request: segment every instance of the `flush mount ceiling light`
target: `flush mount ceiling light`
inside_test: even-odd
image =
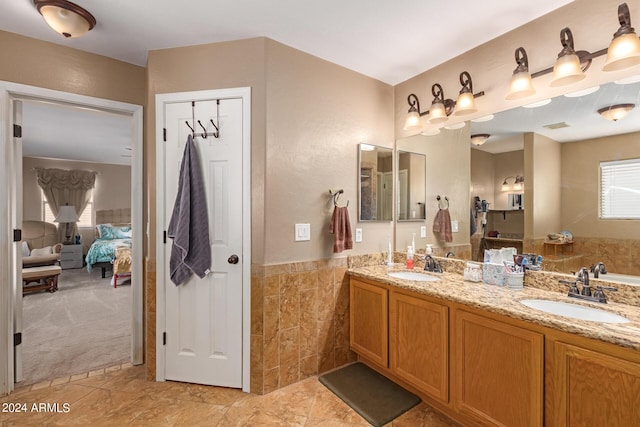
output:
[[[74,37],[80,37],[93,28],[96,24],[96,20],[93,15],[83,8],[75,4],[65,0],[34,0],[34,4],[47,23],[53,30],[67,38]]]
[[[473,134],[475,135],[471,135],[470,140],[472,144],[476,146],[480,146],[484,144],[488,139],[490,136],[490,134]]]
[[[624,3],[618,6],[618,16],[620,27],[614,35],[612,40],[607,50],[607,55],[605,63],[603,67],[603,71],[614,71],[619,70],[640,64],[640,40],[636,34],[634,29],[631,25],[630,13],[627,4]]]
[[[432,86],[432,94],[434,98],[432,102],[430,110],[424,112],[420,111],[420,104],[417,95],[412,93],[408,95],[407,101],[410,107],[405,120],[404,130],[421,130],[423,125],[421,119],[422,116],[428,115],[426,122],[430,124],[439,124],[448,120],[448,116],[452,114],[459,115],[471,114],[477,111],[475,104],[474,98],[485,95],[483,91],[473,94],[473,89],[471,77],[468,72],[464,71],[460,75],[460,83],[462,86],[457,101],[445,98],[441,85],[437,83]]]
[[[634,104],[616,104],[618,105],[613,105],[599,109],[598,113],[604,118],[611,121],[617,121],[625,117],[635,106]]]

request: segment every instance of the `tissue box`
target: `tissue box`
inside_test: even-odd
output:
[[[505,277],[506,274],[504,264],[498,264],[484,263],[483,266],[483,282],[488,284],[500,286],[504,286],[506,278]]]

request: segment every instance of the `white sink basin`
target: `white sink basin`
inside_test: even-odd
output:
[[[389,276],[400,279],[404,279],[408,280],[428,282],[441,280],[437,277],[417,272],[405,271],[398,271],[396,272],[391,272],[387,273]]]
[[[587,307],[570,303],[556,301],[532,299],[533,300],[521,300],[520,302],[528,307],[551,314],[583,320],[605,323],[626,323],[630,321],[626,318],[597,308]]]

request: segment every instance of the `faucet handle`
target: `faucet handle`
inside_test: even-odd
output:
[[[598,299],[600,303],[606,303],[607,301],[606,294],[605,296],[604,290],[611,291],[617,291],[618,289],[614,287],[609,287],[597,286],[595,292],[593,293],[593,297]]]
[[[577,286],[577,281],[559,280],[560,283],[562,283],[570,285],[569,292],[569,294],[580,294],[580,292]]]

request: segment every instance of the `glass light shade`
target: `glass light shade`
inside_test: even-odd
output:
[[[611,121],[617,121],[627,116],[630,111],[634,108],[635,104],[621,104],[619,105],[614,105],[600,109],[598,113],[604,118]]]
[[[517,191],[522,190],[522,184],[520,183],[515,183],[513,187],[513,189]]]
[[[511,188],[510,187],[506,180],[505,180],[502,185],[501,190],[502,191],[507,191]]]
[[[606,71],[615,71],[627,68],[640,64],[640,40],[634,31],[614,38],[608,48],[606,60],[602,70]]]
[[[490,135],[488,134],[473,134],[475,135],[471,135],[470,140],[471,143],[476,146],[480,146],[484,144],[488,139]]]
[[[586,76],[581,68],[580,61],[576,54],[569,54],[558,57],[553,69],[553,76],[549,86],[555,87],[567,85],[577,82],[585,78]]]
[[[448,117],[444,106],[442,102],[437,102],[432,104],[429,112],[429,116],[428,123],[435,124],[442,123],[448,120]]]
[[[407,114],[407,115],[403,129],[408,131],[421,129],[422,128],[422,124],[420,114],[416,111],[412,111]]]
[[[509,90],[505,98],[508,100],[513,100],[522,98],[533,95],[537,91],[535,91],[531,77],[528,71],[521,71],[521,72],[514,73],[510,82]]]
[[[475,100],[473,94],[470,92],[464,92],[460,94],[455,105],[454,115],[464,115],[474,113],[478,111],[475,105]]]
[[[66,37],[80,37],[89,31],[93,26],[87,19],[71,10],[55,5],[42,5],[39,10],[48,25],[56,32]]]

